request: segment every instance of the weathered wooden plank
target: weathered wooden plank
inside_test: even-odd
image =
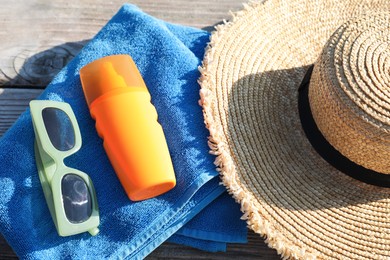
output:
[[[0,259],[5,260],[13,260],[17,259],[17,257],[1,234],[0,235]]]
[[[259,259],[272,260],[281,259],[276,255],[275,251],[267,247],[263,240],[258,235],[251,231],[249,231],[248,238],[248,243],[244,244],[229,244],[226,252],[211,253],[202,251],[192,248],[184,246],[179,246],[175,244],[165,243],[159,247],[148,256],[148,259],[152,260],[163,259],[190,259],[190,258],[211,260],[238,259],[243,259],[252,260]]]
[[[0,138],[11,126],[16,120],[23,111],[27,108],[30,101],[39,95],[42,91],[42,89],[30,89],[0,88]]]
[[[75,56],[85,43],[95,35],[117,11],[124,4],[122,0],[107,1],[103,0],[83,0],[75,1],[59,0],[55,1],[45,0],[20,0],[16,1],[2,1],[0,12],[0,85],[13,86],[46,86],[64,65]],[[226,0],[217,0],[213,1],[205,0],[192,1],[184,0],[175,0],[153,1],[135,0],[131,2],[137,5],[146,12],[165,21],[201,28],[212,29],[213,25],[229,18],[228,10],[239,10],[242,6],[240,1]]]
[[[211,253],[195,249],[190,247],[169,243],[164,243],[160,246],[148,256],[145,258],[150,260],[167,259],[197,259],[214,260],[237,259],[242,259],[253,260],[257,259],[274,260],[280,259],[273,250],[267,247],[263,240],[258,235],[251,231],[249,231],[248,238],[248,243],[244,244],[229,244],[226,252]],[[9,260],[16,260],[17,257],[0,233],[0,259]]]

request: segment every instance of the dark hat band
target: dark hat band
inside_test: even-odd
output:
[[[310,80],[314,65],[310,66],[305,75],[299,88],[298,108],[302,127],[308,139],[313,147],[319,155],[335,168],[351,177],[368,184],[384,187],[390,187],[390,174],[384,174],[366,168],[353,162],[339,152],[327,141],[318,128],[311,112],[308,94]]]

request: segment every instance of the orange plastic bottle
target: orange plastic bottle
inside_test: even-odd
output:
[[[142,200],[154,197],[166,192],[174,187],[176,183],[175,176],[169,152],[162,127],[157,121],[157,113],[154,107],[150,102],[151,97],[143,80],[133,60],[127,55],[114,55],[99,59],[85,66],[80,70],[80,74],[83,90],[92,116],[96,121],[96,128],[99,135],[104,140],[103,146],[117,175],[129,198],[134,201]]]

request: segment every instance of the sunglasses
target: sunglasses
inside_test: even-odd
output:
[[[69,167],[64,164],[64,159],[78,151],[80,149],[82,141],[80,131],[74,114],[69,104],[62,102],[43,100],[35,100],[30,102],[30,108],[35,135],[35,143],[34,148],[39,177],[48,207],[59,236],[68,236],[88,231],[93,236],[99,232],[99,213],[95,191],[92,181],[86,173]]]

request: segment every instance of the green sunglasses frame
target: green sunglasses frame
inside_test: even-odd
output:
[[[85,173],[79,170],[69,167],[64,164],[64,159],[69,156],[77,152],[81,147],[82,141],[78,123],[70,105],[63,102],[44,100],[34,100],[30,102],[30,109],[35,135],[35,141],[34,148],[37,167],[39,177],[48,207],[59,236],[70,236],[88,231],[92,236],[97,235],[99,231],[98,227],[100,222],[99,213],[95,189],[89,176]],[[66,216],[62,197],[61,182],[66,174],[73,174],[83,179],[88,188],[91,199],[92,207],[92,211],[90,217],[85,221],[81,223],[71,223]],[[55,148],[50,139],[45,126],[42,113],[45,108],[52,108],[59,109],[67,115],[73,127],[75,140],[74,146],[68,150],[62,151]]]

